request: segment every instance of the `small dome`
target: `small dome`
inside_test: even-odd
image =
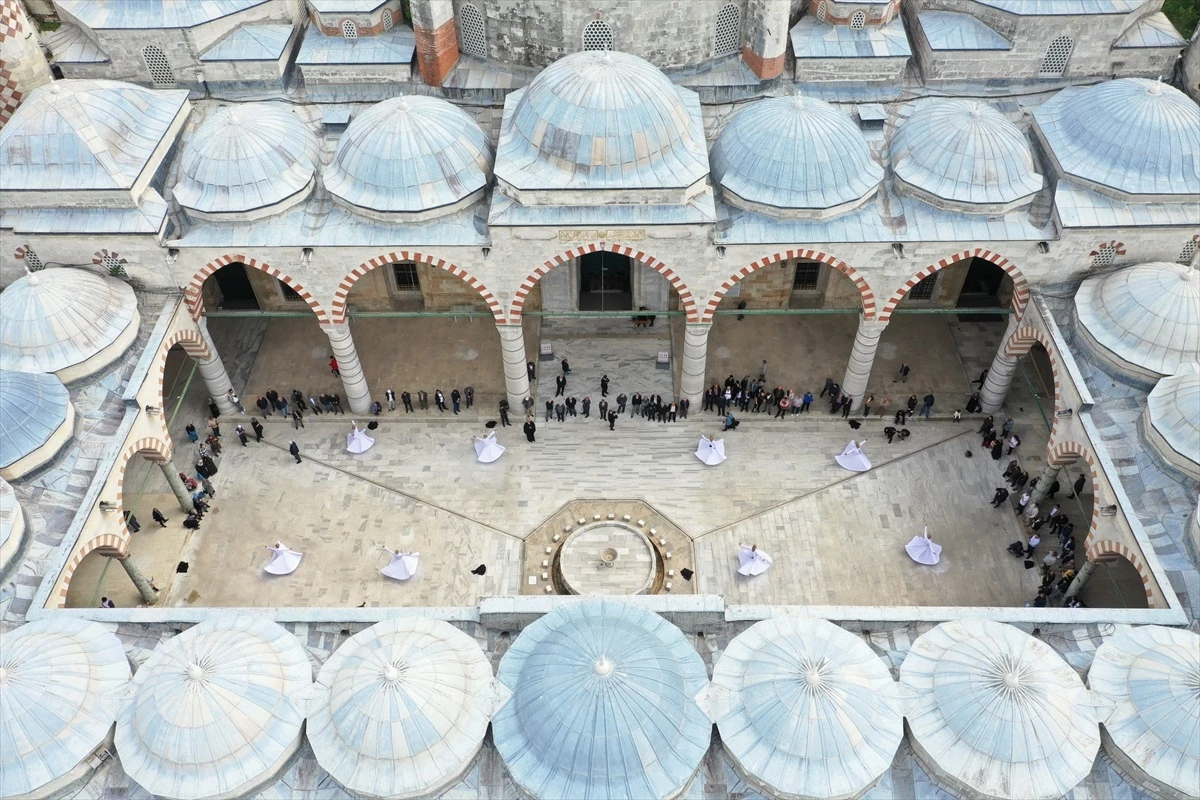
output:
[[[933,778],[961,796],[1022,800],[1049,800],[1063,797],[1090,774],[1100,745],[1100,734],[1086,690],[1075,671],[1047,644],[1014,627],[989,620],[943,622],[914,641],[900,669],[900,682],[916,698],[906,715],[914,754]]]
[[[1075,297],[1075,310],[1081,340],[1108,369],[1137,383],[1153,384],[1163,377],[1176,373],[1184,363],[1194,361],[1200,345],[1200,272],[1187,266],[1171,263],[1159,262],[1133,266],[1107,275],[1090,278],[1082,283]]]
[[[864,137],[848,116],[828,103],[811,98],[779,97],[753,102],[732,117],[715,142],[711,157],[713,177],[731,203],[756,211],[756,207],[813,210],[850,210],[872,195],[883,176],[883,169],[872,157]]]
[[[13,488],[6,480],[0,477],[0,573],[4,572],[20,548],[25,529],[25,523],[23,513]]]
[[[114,721],[114,713],[106,706],[130,679],[131,670],[121,641],[101,624],[70,616],[54,615],[38,621],[27,623],[4,635],[0,659],[0,784],[6,797],[28,794],[64,777],[105,742]],[[55,791],[38,794],[60,796]]]
[[[35,374],[0,370],[0,440],[3,444],[3,451],[0,455],[0,477],[11,480],[18,478],[50,462],[73,436],[75,414],[67,389],[56,376],[48,374]]]
[[[184,800],[245,795],[274,777],[300,745],[303,716],[292,700],[311,685],[312,673],[308,656],[298,640],[278,624],[263,617],[223,615],[200,623],[158,646],[136,672],[133,699],[119,714],[115,740],[124,771],[148,793]]]
[[[1200,797],[1200,636],[1187,630],[1154,626],[1124,628],[1105,641],[1097,651],[1087,676],[1091,692],[1116,705],[1103,721],[1106,753],[1127,773],[1144,782],[1142,787],[1154,796]]]
[[[271,212],[281,210],[302,199],[312,184],[318,155],[318,141],[312,130],[288,108],[279,103],[250,103],[244,105],[219,107],[193,132],[182,151],[179,178],[173,190],[175,198],[186,209],[209,214],[226,213]]]
[[[135,294],[128,284],[77,269],[51,268],[26,275],[14,282],[0,294],[0,368],[33,373],[53,372],[64,382],[69,383],[99,371],[121,357],[136,337],[140,319]]]
[[[1186,474],[1194,480],[1200,480],[1200,364],[1193,362],[1183,366],[1177,374],[1161,379],[1148,397],[1143,423],[1147,439],[1155,451],[1168,465]]]
[[[1033,112],[1041,134],[1062,171],[1088,184],[1096,184],[1126,194],[1157,195],[1200,195],[1200,107],[1183,93],[1167,84],[1140,78],[1125,78],[1082,89],[1065,89]]]
[[[708,683],[704,662],[679,630],[652,612],[610,600],[586,600],[559,607],[525,627],[501,660],[498,677],[514,694],[493,720],[493,741],[519,790],[533,798],[653,798],[678,796],[695,774],[709,746],[712,726],[693,698]]]
[[[950,99],[919,102],[911,115],[899,125],[891,141],[893,168],[898,179],[935,202],[938,198],[955,203],[981,207],[985,211],[1005,211],[1030,201],[1042,187],[1042,178],[1035,170],[1029,143],[1019,129],[995,108],[981,101]]]
[[[641,58],[620,52],[585,51],[567,55],[548,66],[524,89],[511,95],[505,111],[497,157],[497,177],[519,189],[644,189],[689,187],[708,175],[708,160],[697,94],[674,85],[660,70]]]
[[[456,204],[485,189],[490,179],[494,151],[488,137],[466,112],[442,99],[420,96],[404,96],[381,101],[354,119],[341,136],[334,159],[324,173],[325,186],[334,196],[357,208],[388,213],[409,213],[427,211]]]

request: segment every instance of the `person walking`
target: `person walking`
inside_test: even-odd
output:
[[[921,412],[918,415],[918,417],[924,416],[926,419],[930,419],[931,410],[935,402],[935,398],[932,394],[928,394],[923,397]]]
[[[385,398],[388,404],[389,412],[394,412],[396,409],[396,396],[393,389],[390,388],[385,391]]]
[[[952,415],[952,421],[956,423],[961,423],[962,415],[961,410],[956,409]]]
[[[565,357],[561,361],[561,367],[563,375],[569,375],[571,371],[568,361]]]
[[[447,409],[444,395],[440,389],[435,390],[434,398],[435,404],[440,413],[444,413]]]
[[[458,389],[452,389],[451,395],[452,411],[454,415],[458,415],[460,410],[460,405],[462,396]]]
[[[602,397],[607,397],[609,384],[610,382],[608,377],[606,374],[602,376],[600,383]]]
[[[190,423],[184,428],[190,442],[194,442],[198,441],[198,435],[195,426]]]
[[[626,409],[628,398],[625,393],[621,393],[616,398],[616,412],[623,415]]]
[[[407,391],[403,391],[400,398],[406,414],[414,412],[411,394]]]
[[[1005,487],[1000,487],[995,490],[991,503],[993,508],[998,508],[1009,498],[1009,492]]]
[[[834,381],[832,377],[826,377],[824,385],[819,397],[824,397],[827,393],[832,394],[836,394],[837,389]]]
[[[980,373],[979,378],[972,382],[972,385],[979,385],[981,389],[985,382],[989,373],[989,368],[986,368]]]
[[[248,445],[248,437],[245,428],[240,424],[235,427],[235,432],[244,448]]]
[[[337,360],[335,356],[331,356],[329,362],[330,369],[333,376],[340,378],[340,373],[338,364]]]
[[[294,408],[291,415],[295,430],[304,427],[303,415],[299,408]]]
[[[299,448],[296,442],[292,441],[289,447],[289,453],[294,457],[297,464],[302,463],[302,461]]]
[[[536,425],[532,415],[526,415],[523,430],[528,442],[535,442]]]
[[[131,532],[136,533],[140,531],[140,524],[136,517],[132,512],[127,510],[123,514],[125,522]]]
[[[1085,474],[1081,473],[1073,484],[1073,491],[1068,499],[1074,499],[1081,494],[1086,484]]]
[[[170,520],[157,508],[152,508],[152,519],[161,526],[159,528],[166,528],[166,523]]]
[[[239,397],[232,388],[227,391],[227,398],[238,410],[242,414],[246,413],[245,409]]]
[[[115,608],[114,602],[106,596],[105,596],[100,599],[99,607],[105,609],[111,609]]]
[[[507,399],[504,398],[499,401],[499,413],[501,426],[504,427],[510,426],[509,416],[508,416],[510,405]]]
[[[464,390],[465,409],[472,409],[474,398],[474,390],[473,386],[467,386]]]
[[[1018,435],[1012,434],[1007,441],[1008,447],[1007,453],[1010,455],[1019,447],[1021,441]]]
[[[256,443],[260,443],[262,441],[264,429],[260,421],[256,418],[252,416],[251,421],[251,426],[255,433],[256,437]]]
[[[767,374],[767,362],[765,359],[761,361],[758,379],[761,382],[765,382]]]
[[[610,431],[615,430],[615,423],[618,417],[617,411],[610,411],[608,415],[608,419]]]
[[[201,484],[207,496],[211,498],[215,498],[215,488],[208,478],[203,478]]]
[[[898,371],[897,378],[893,380],[893,383],[900,381],[906,384],[910,373],[910,366],[906,363],[902,363]]]
[[[221,455],[221,445],[219,440],[214,436],[211,435],[205,440],[214,455]]]

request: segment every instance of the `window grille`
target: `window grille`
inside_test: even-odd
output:
[[[1186,242],[1178,257],[1177,261],[1182,264],[1189,264],[1200,246],[1200,242],[1194,238]]]
[[[460,39],[464,51],[471,55],[483,58],[487,57],[486,39],[483,19],[479,10],[473,5],[468,3],[461,7],[459,15]]]
[[[613,33],[608,24],[600,20],[593,20],[585,26],[582,37],[584,51],[595,50],[612,50],[614,43]]]
[[[827,3],[823,0],[818,4],[816,15],[819,21],[825,22],[827,19]]]
[[[344,39],[358,39],[358,34],[357,27],[353,21],[349,20],[344,20],[342,23],[342,31]]]
[[[797,263],[792,286],[793,291],[818,291],[821,274],[822,263],[802,261]]]
[[[1062,36],[1052,41],[1047,50],[1039,72],[1040,77],[1061,77],[1064,73],[1071,53],[1073,49],[1073,41],[1070,37]]]
[[[390,31],[394,27],[394,23],[392,11],[389,9],[384,9],[382,16],[383,27],[385,31]]]
[[[934,273],[913,286],[907,295],[908,299],[915,301],[928,301],[933,299],[935,294],[936,286],[940,273]]]
[[[300,294],[292,287],[282,281],[278,281],[281,293],[284,300],[290,302],[304,302],[304,301]]]
[[[23,258],[24,258],[26,268],[29,272],[42,271],[45,267],[44,263],[36,253],[26,245]]]
[[[851,16],[850,28],[854,30],[861,30],[865,28],[866,22],[866,17],[865,13],[861,11],[857,11]]]
[[[117,277],[128,277],[124,267],[124,262],[117,256],[109,254],[102,257],[101,264],[110,276]]]
[[[162,49],[153,45],[146,45],[142,51],[143,59],[151,76],[152,84],[157,87],[168,87],[175,86],[176,79],[168,59]]]
[[[716,56],[722,56],[740,52],[740,11],[737,5],[729,4],[721,9],[716,20],[715,41],[714,52]]]
[[[407,262],[405,263],[395,263],[391,264],[396,292],[420,292],[420,286],[416,264]]]
[[[1114,263],[1117,252],[1117,248],[1112,245],[1102,245],[1092,260],[1092,267],[1094,268],[1111,266]]]

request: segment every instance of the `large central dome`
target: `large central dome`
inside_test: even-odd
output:
[[[642,58],[618,52],[585,51],[563,57],[540,73],[526,88],[512,95],[506,106],[499,143],[496,172],[500,179],[519,189],[659,189],[691,186],[708,175],[708,162],[698,97],[691,91],[674,86],[664,74]]]

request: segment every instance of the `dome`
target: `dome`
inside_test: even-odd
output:
[[[313,130],[283,104],[264,102],[217,108],[192,134],[183,148],[178,179],[173,190],[175,198],[185,208],[204,214],[259,212],[255,217],[281,210],[305,198],[313,181],[318,155],[318,142]]]
[[[1105,751],[1127,773],[1149,785],[1144,787],[1156,796],[1200,797],[1200,636],[1187,630],[1154,626],[1124,628],[1105,641],[1097,651],[1087,677],[1092,692],[1115,705],[1102,722]]]
[[[1100,743],[1100,733],[1092,714],[1088,693],[1075,671],[1050,646],[1014,627],[985,619],[944,622],[915,640],[900,669],[900,682],[915,699],[906,716],[913,750],[931,776],[957,794],[973,797],[1029,800],[1061,798],[1090,774]]]
[[[140,321],[135,294],[128,284],[78,269],[50,268],[26,275],[14,282],[0,294],[0,369],[34,373],[53,372],[66,384],[97,372],[119,359],[136,338]]]
[[[888,770],[903,737],[903,713],[898,688],[887,665],[857,636],[825,620],[783,617],[760,621],[733,639],[714,666],[712,684],[701,699],[718,725],[724,749],[745,779],[769,798],[843,798],[860,796]]]
[[[1200,364],[1193,362],[1183,366],[1175,375],[1161,379],[1149,396],[1143,419],[1143,430],[1154,451],[1170,466],[1196,480],[1200,480]]]
[[[1029,143],[1016,126],[992,106],[977,100],[946,99],[919,102],[910,116],[898,126],[891,140],[891,154],[896,177],[922,197],[937,204],[937,199],[978,207],[981,211],[1002,212],[1028,202],[1042,187],[1042,177],[1036,172]]]
[[[1163,377],[1176,373],[1184,363],[1193,362],[1200,347],[1200,272],[1185,265],[1159,262],[1138,265],[1083,281],[1075,297],[1075,312],[1081,341],[1107,368],[1137,383],[1153,384]]]
[[[296,638],[279,625],[262,617],[223,615],[198,624],[158,646],[137,672],[133,682],[135,696],[119,715],[115,741],[124,771],[148,793],[183,800],[220,796],[243,796],[273,778],[300,746],[303,717],[290,698],[310,686],[312,674],[307,654]]]
[[[1039,130],[1061,171],[1084,182],[1128,194],[1153,195],[1200,195],[1200,107],[1183,93],[1167,84],[1140,78],[1122,78],[1087,88],[1064,90],[1033,112]]]
[[[120,640],[99,623],[62,615],[54,615],[38,621],[27,623],[4,635],[0,659],[0,787],[7,798],[43,789],[38,795],[52,796],[58,787],[46,786],[68,775],[106,741],[114,721],[113,700],[130,679],[131,669]]]
[[[548,66],[523,90],[513,93],[506,103],[497,156],[497,177],[519,189],[653,189],[690,187],[708,174],[708,158],[697,94],[676,86],[651,63],[630,54],[605,51],[582,51],[565,56]]]
[[[519,790],[533,798],[661,798],[678,796],[693,778],[710,744],[711,725],[693,698],[707,683],[707,671],[699,655],[679,630],[651,612],[612,600],[584,600],[559,607],[525,627],[501,660],[498,677],[514,694],[493,720],[493,741]]]
[[[424,797],[437,793],[458,779],[473,761],[480,748],[497,700],[509,694],[494,678],[489,661],[474,639],[445,622],[423,618],[385,620],[355,635],[339,647],[322,666],[317,683],[319,707],[308,714],[307,735],[319,764],[340,784],[357,797]]]
[[[883,169],[872,157],[864,137],[848,116],[828,103],[816,99],[797,97],[776,97],[753,102],[732,117],[715,142],[711,158],[713,178],[731,203],[752,210],[759,208],[845,211],[857,206],[872,195],[883,176]]]
[[[0,455],[0,477],[10,480],[16,479],[50,462],[73,436],[75,415],[68,391],[57,377],[46,374],[33,374],[0,370],[0,440],[3,444],[3,451]]]
[[[343,133],[334,158],[324,173],[325,186],[334,196],[355,207],[386,213],[409,213],[427,211],[459,203],[484,190],[490,179],[494,151],[488,137],[466,112],[442,99],[419,96],[391,98],[375,105],[354,119]]]
[[[4,573],[13,558],[20,549],[25,528],[25,522],[22,510],[12,486],[4,479],[0,477],[0,574]]]

